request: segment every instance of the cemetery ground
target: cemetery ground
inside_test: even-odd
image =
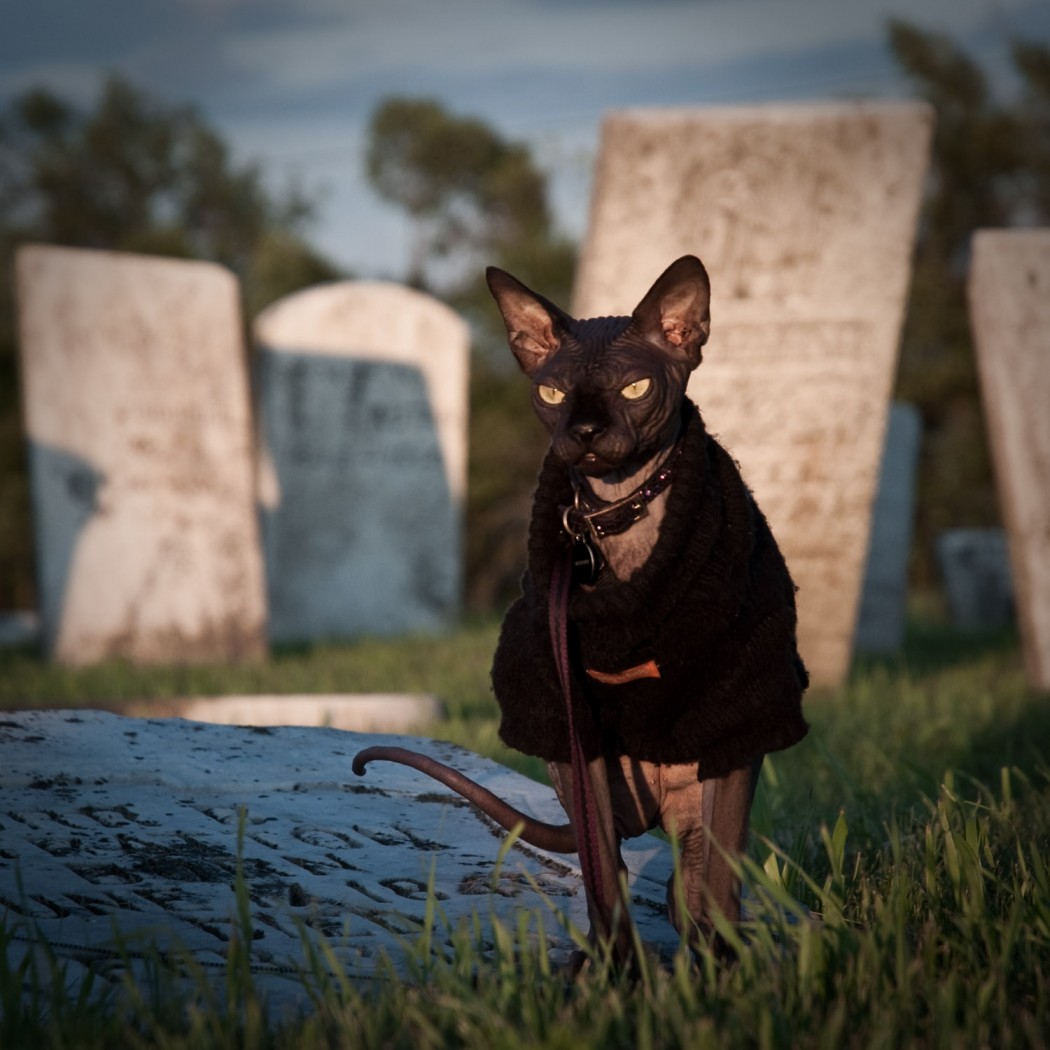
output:
[[[608,974],[599,962],[574,986],[549,969],[537,928],[552,919],[539,898],[518,929],[490,926],[484,914],[475,928],[444,929],[436,907],[433,928],[409,948],[408,978],[390,974],[363,986],[330,975],[323,959],[306,960],[313,1010],[299,1018],[269,1018],[253,987],[244,948],[252,936],[247,905],[233,920],[243,937],[232,939],[225,977],[217,983],[202,976],[191,1006],[158,961],[155,978],[107,995],[65,991],[44,962],[18,973],[0,958],[1,1046],[404,1046],[408,1047],[1045,1046],[1050,1040],[1050,698],[1026,686],[1020,649],[1014,633],[964,634],[942,624],[933,613],[914,608],[901,657],[858,662],[843,687],[810,693],[806,710],[813,730],[800,746],[767,759],[754,809],[752,846],[743,871],[751,919],[734,938],[740,957],[732,967],[681,950],[670,965],[646,965],[633,985]],[[144,669],[114,664],[75,670],[46,665],[28,650],[0,652],[0,705],[6,709],[63,706],[121,710],[127,703],[162,705],[166,697],[231,693],[418,691],[438,694],[449,716],[426,732],[464,745],[541,780],[542,765],[501,747],[487,673],[499,625],[483,620],[445,636],[279,649],[268,663],[258,666]],[[494,956],[479,958],[481,940],[496,944]],[[9,935],[9,916],[0,921],[0,939]]]

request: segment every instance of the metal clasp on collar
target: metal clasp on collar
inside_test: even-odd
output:
[[[596,541],[597,537],[587,515],[581,508],[579,486],[574,486],[574,504],[564,507],[562,515],[563,528],[573,541],[572,557],[574,582],[590,586],[596,584],[604,566],[604,559]],[[587,528],[577,530],[573,525],[569,516],[574,513]]]

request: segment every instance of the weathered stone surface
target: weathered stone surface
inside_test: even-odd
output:
[[[355,734],[329,729],[251,729],[164,719],[133,719],[95,712],[7,712],[0,723],[0,842],[0,907],[17,939],[7,949],[16,966],[38,930],[61,962],[95,972],[104,987],[140,964],[150,945],[187,951],[220,988],[236,920],[235,885],[239,813],[244,812],[243,871],[251,899],[251,966],[259,988],[285,1006],[307,1006],[299,975],[307,968],[301,938],[316,946],[323,937],[350,978],[372,976],[383,951],[396,963],[404,959],[400,937],[423,929],[428,883],[433,874],[436,902],[452,928],[466,916],[493,914],[514,930],[520,908],[540,912],[555,955],[565,959],[572,943],[528,881],[533,880],[564,920],[586,930],[586,907],[575,860],[516,844],[497,867],[500,840],[486,819],[441,785],[404,767],[376,763],[359,779],[350,770],[357,749],[375,744],[411,747],[447,762],[533,816],[560,824],[566,819],[551,790],[454,745],[422,739]],[[633,913],[643,939],[668,953],[678,944],[665,913],[664,884],[672,869],[668,845],[646,835],[624,849],[633,895]],[[444,950],[448,931],[442,919],[434,932],[435,950]]]
[[[48,651],[61,661],[80,664],[115,656],[139,662],[214,661],[261,656],[265,649],[265,601],[253,486],[250,413],[237,286],[232,274],[213,264],[33,245],[18,250],[17,279],[24,401],[37,536],[42,627]]]
[[[467,389],[469,333],[465,322],[440,302],[417,291],[387,283],[341,282],[294,294],[268,308],[256,321],[262,456],[262,513],[270,605],[271,638],[282,641],[434,629],[446,626],[459,610],[461,590],[461,527],[466,478]]]
[[[1029,679],[1040,688],[1050,688],[1050,229],[1033,230],[981,230],[974,236],[969,289],[970,306],[982,391],[1002,511],[1007,529],[1020,629]]]
[[[954,625],[969,630],[998,629],[1014,621],[1015,599],[1005,531],[997,528],[957,528],[943,531],[937,538],[935,547],[951,620]]]
[[[855,640],[855,651],[883,655],[897,653],[903,643],[906,620],[908,569],[913,531],[916,475],[921,442],[921,421],[918,411],[913,405],[895,402],[890,412],[878,481]]]
[[[712,280],[712,334],[690,388],[709,425],[739,461],[779,540],[799,588],[800,643],[815,682],[841,682],[849,666],[873,503],[932,121],[931,111],[919,104],[854,104],[614,112],[604,122],[590,223],[575,291],[574,314],[588,316],[630,311],[665,266],[684,253],[699,255]]]

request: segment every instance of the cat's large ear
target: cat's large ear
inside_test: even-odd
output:
[[[523,371],[531,376],[559,349],[565,329],[571,318],[545,298],[533,292],[511,275],[495,267],[489,267],[486,271],[487,283],[504,319],[510,347]]]
[[[632,314],[632,326],[647,339],[674,356],[684,360],[693,368],[702,360],[702,347],[707,341],[710,330],[710,282],[704,266],[696,256],[686,255],[673,262],[656,281]]]

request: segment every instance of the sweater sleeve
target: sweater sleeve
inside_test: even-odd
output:
[[[534,617],[531,580],[526,576],[523,595],[512,604],[505,615],[493,661],[491,676],[493,689],[501,710],[500,737],[506,745],[516,750],[551,761],[570,761],[568,722],[550,647],[548,630]]]

